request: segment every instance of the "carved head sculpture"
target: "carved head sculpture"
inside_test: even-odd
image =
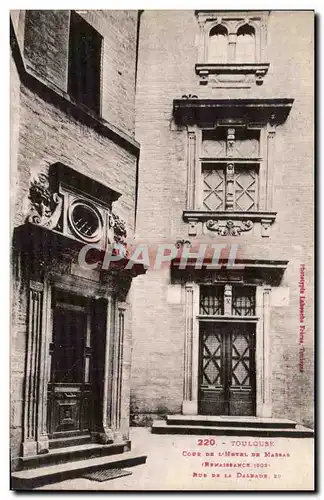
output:
[[[50,203],[51,205],[51,193],[49,187],[49,182],[45,174],[39,174],[37,178],[35,178],[31,181],[29,193],[29,198],[34,208],[38,213],[40,217],[49,217],[51,214]]]

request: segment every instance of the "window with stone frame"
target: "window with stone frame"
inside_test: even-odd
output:
[[[231,12],[203,11],[196,11],[200,32],[198,46],[198,62],[196,66],[196,72],[199,76],[201,86],[210,84],[214,87],[250,87],[254,82],[261,85],[270,65],[266,61],[267,25],[268,12]]]
[[[227,284],[223,285],[200,285],[200,295],[199,314],[202,316],[229,316],[252,317],[256,316],[256,287],[254,286],[238,284]]]
[[[206,130],[202,132],[201,177],[200,209],[206,211],[217,211],[254,212],[259,210],[259,180],[260,158],[260,131],[243,128],[236,128],[219,127],[215,130]]]
[[[182,215],[184,222],[188,223],[188,236],[205,235],[238,236],[245,232],[254,236],[269,237],[271,225],[275,222],[277,213],[274,204],[274,160],[276,128],[286,121],[294,100],[289,98],[263,99],[231,99],[201,98],[189,94],[173,100],[173,113],[176,126],[187,127],[186,140],[187,185],[186,205]]]
[[[231,62],[240,63],[252,63],[256,62],[256,31],[254,27],[249,24],[245,24],[237,29],[235,36],[229,36],[228,28],[221,24],[218,24],[209,31],[209,36],[207,44],[207,60],[211,63],[217,63],[222,62],[226,64]]]
[[[209,285],[201,285],[200,290],[200,314],[205,315],[224,315],[224,286],[218,285],[213,286]]]

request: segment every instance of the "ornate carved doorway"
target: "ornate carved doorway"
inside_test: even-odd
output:
[[[230,324],[220,323],[210,323],[200,322],[199,374],[198,410],[199,414],[216,415],[251,416],[256,415],[256,382],[255,359],[255,325],[248,323],[234,323]]]

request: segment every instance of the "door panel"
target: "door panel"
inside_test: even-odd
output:
[[[255,326],[251,324],[237,324],[205,323],[201,322],[200,326],[199,395],[199,413],[210,415],[255,415],[255,349],[254,336]]]
[[[86,304],[80,304],[56,301],[54,305],[53,316],[53,342],[50,347],[52,363],[50,382],[48,386],[48,430],[50,438],[54,438],[89,433],[90,429],[91,403],[91,381],[89,376],[91,359],[90,330],[90,311]]]
[[[231,351],[229,382],[229,415],[254,415],[254,406],[253,402],[255,398],[254,388],[255,384],[254,381],[255,377],[254,362],[254,334],[245,326],[243,330],[240,326],[230,332],[229,347]]]
[[[54,335],[53,378],[53,383],[77,383],[82,384],[83,380],[84,351],[87,323],[87,318],[86,311],[81,308],[79,309],[65,308],[59,306],[55,308],[54,315],[53,331]]]
[[[224,370],[225,369],[224,362],[224,336],[219,332],[214,332],[209,329],[202,331],[201,355],[201,385],[203,388],[203,413],[222,414],[225,412],[224,401],[225,401],[224,380],[225,375]]]

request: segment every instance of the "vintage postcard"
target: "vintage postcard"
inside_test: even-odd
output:
[[[14,10],[10,11],[11,313],[10,371],[11,375],[11,488],[15,490],[205,491],[314,490],[314,11],[145,10]]]

